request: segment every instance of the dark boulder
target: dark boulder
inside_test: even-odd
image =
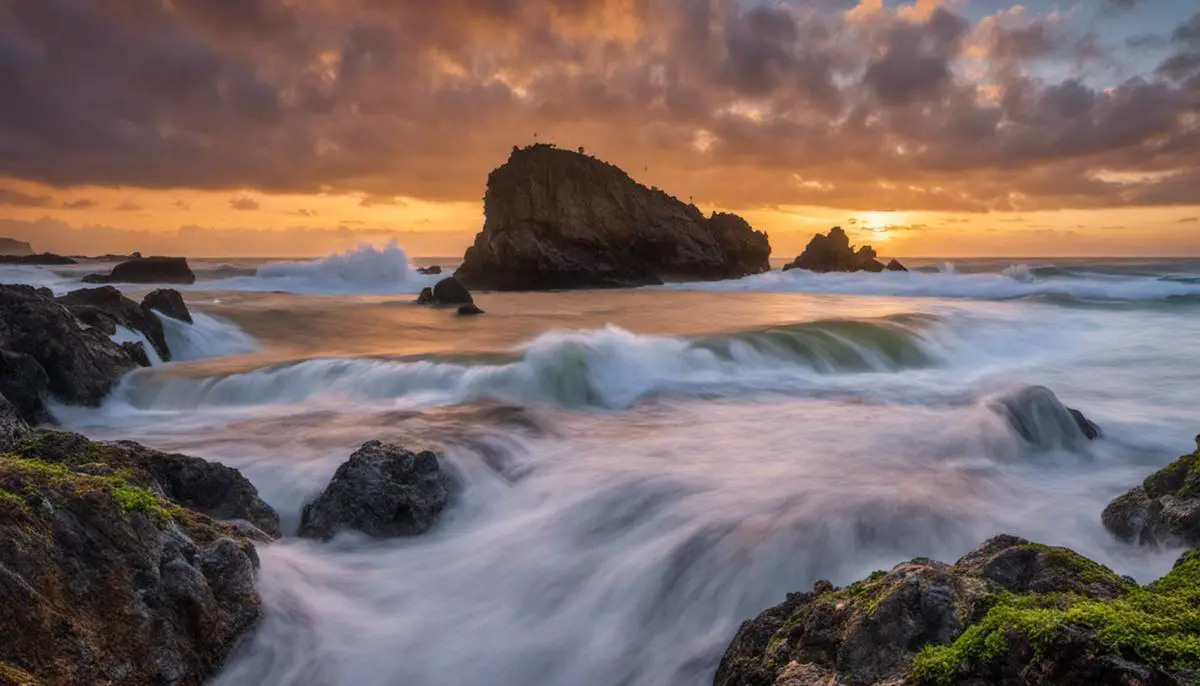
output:
[[[893,258],[886,266],[886,271],[894,271],[905,272],[909,271],[906,267],[897,260]]]
[[[103,330],[85,324],[65,305],[28,286],[0,285],[0,365],[5,371],[0,377],[0,392],[19,409],[26,422],[37,423],[48,421],[50,416],[44,402],[47,396],[53,396],[67,404],[98,405],[125,373],[140,365],[130,348],[115,344]]]
[[[326,541],[342,530],[356,530],[376,538],[387,538],[418,535],[432,527],[448,502],[454,483],[450,476],[441,470],[437,456],[431,452],[414,453],[393,445],[371,440],[359,448],[348,461],[340,466],[325,491],[303,509],[299,535]]]
[[[75,290],[56,300],[71,309],[81,321],[104,332],[110,337],[116,335],[118,326],[144,335],[154,348],[160,360],[169,361],[171,356],[161,321],[148,309],[126,297],[117,289],[111,286]]]
[[[158,289],[151,292],[144,297],[141,303],[142,308],[149,311],[156,311],[164,315],[189,324],[193,324],[193,318],[181,294],[173,289]]]
[[[752,230],[746,222],[736,215],[716,214],[706,218],[694,205],[686,204],[660,190],[642,186],[617,167],[587,155],[540,144],[514,150],[505,164],[490,173],[484,201],[485,224],[454,274],[469,288],[496,290],[535,290],[634,286],[658,284],[671,280],[734,278],[768,270],[770,247],[766,234]]]
[[[418,304],[449,305],[467,305],[473,303],[473,297],[467,288],[455,277],[448,277],[439,281],[432,287],[423,289],[417,300]]]
[[[457,313],[458,315],[469,316],[484,314],[485,312],[476,305],[472,303],[470,304],[464,305],[458,308]]]
[[[433,266],[423,267],[417,269],[418,273],[425,275],[440,275],[443,270],[439,265],[431,265]]]
[[[833,227],[827,235],[815,234],[802,253],[792,262],[782,267],[786,271],[792,269],[803,269],[817,273],[866,271],[872,273],[878,273],[888,270],[894,271],[907,270],[894,259],[886,266],[877,260],[877,254],[870,245],[855,249],[850,243],[849,238],[841,227]]]
[[[67,463],[53,464],[34,459],[0,456],[0,678],[23,684],[169,684],[173,686],[199,686],[212,678],[243,636],[252,630],[261,616],[261,600],[254,587],[258,558],[252,542],[233,528],[179,507],[128,481],[122,469],[98,461],[102,456],[86,452]]]
[[[96,442],[76,433],[38,428],[10,448],[10,453],[24,458],[76,469],[94,463],[106,465],[131,483],[173,503],[217,520],[244,520],[272,538],[278,538],[281,534],[279,517],[276,512],[259,497],[257,489],[237,470],[218,463],[177,453],[167,453],[151,449],[131,441]]]
[[[1169,465],[1147,477],[1142,484],[1112,501],[1102,513],[1102,522],[1113,535],[1124,541],[1150,545],[1177,545],[1200,546],[1200,437],[1197,437],[1197,451],[1179,458]]]
[[[55,266],[78,264],[76,260],[72,258],[51,253],[43,253],[39,254],[17,255],[0,255],[0,264],[13,264]]]
[[[195,282],[195,276],[188,264],[186,258],[153,256],[145,258],[135,258],[115,265],[109,274],[94,274],[84,277],[83,282],[90,283],[163,283],[188,285]]]
[[[1200,556],[1187,557],[1168,577],[1144,588],[1069,550],[1035,544],[1013,536],[997,536],[952,565],[919,558],[840,589],[819,581],[811,592],[789,594],[785,602],[742,624],[719,665],[714,682],[717,686],[895,686],[1012,684],[1162,686],[1188,683],[1185,673],[1172,671],[1175,665],[1194,658],[1185,646],[1193,629],[1185,622],[1165,623],[1155,616],[1159,609],[1200,595]],[[1156,650],[1145,650],[1146,631],[1155,631]]]
[[[434,300],[433,291],[432,287],[424,287],[421,291],[417,299],[417,304],[433,304]]]

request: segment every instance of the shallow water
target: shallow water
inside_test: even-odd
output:
[[[99,438],[128,438],[225,462],[243,470],[294,531],[301,510],[359,443],[375,438],[438,451],[464,487],[438,527],[419,538],[382,542],[346,534],[324,545],[289,537],[260,549],[266,617],[258,633],[230,663],[216,684],[377,684],[650,686],[707,683],[738,623],[821,578],[845,583],[916,555],[952,560],[1001,531],[1072,547],[1144,582],[1168,571],[1178,551],[1133,550],[1114,541],[1099,525],[1105,503],[1193,445],[1200,372],[1199,264],[1181,261],[1031,263],[1014,262],[913,263],[929,271],[895,275],[768,274],[736,281],[620,291],[477,295],[486,317],[469,318],[411,304],[411,293],[427,282],[386,251],[232,276],[210,264],[186,297],[203,314],[196,327],[167,326],[179,362],[133,373],[101,409],[57,408],[66,426]],[[1088,443],[1061,422],[1061,408],[1016,401],[1031,385],[1042,385],[1104,427],[1104,439]],[[366,270],[386,284],[347,277],[346,261],[393,260]],[[56,288],[72,287],[70,270],[36,276]],[[251,271],[262,263],[225,265]]]

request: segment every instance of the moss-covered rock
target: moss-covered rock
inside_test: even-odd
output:
[[[1031,684],[1082,686],[1100,684],[1159,685],[1196,683],[1189,672],[1200,664],[1200,555],[1186,556],[1167,577],[1144,588],[1069,550],[1036,544],[1011,536],[998,536],[952,565],[919,558],[839,590],[822,581],[810,593],[790,594],[786,602],[743,624],[723,658],[714,682],[719,686],[855,686]]]
[[[1200,545],[1200,448],[1197,451],[1181,457],[1162,469],[1148,476],[1141,485],[1113,500],[1102,513],[1102,520],[1106,528],[1118,538],[1125,541],[1152,545],[1173,544]]]

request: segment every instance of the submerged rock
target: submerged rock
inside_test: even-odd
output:
[[[144,258],[135,258],[115,265],[109,274],[92,274],[84,277],[83,281],[87,283],[152,283],[191,284],[195,282],[195,276],[188,264],[186,258],[153,256]]]
[[[484,314],[485,312],[476,305],[472,303],[470,304],[464,305],[458,308],[457,313],[458,315],[469,316]]]
[[[908,271],[894,258],[886,267],[876,259],[877,255],[872,246],[866,246],[856,249],[850,244],[849,238],[841,227],[833,227],[827,235],[815,234],[801,254],[792,262],[783,267],[784,271],[792,269],[803,269],[819,273],[864,271],[878,273],[885,270],[896,271]]]
[[[169,684],[175,686],[199,686],[215,675],[225,658],[261,617],[261,602],[254,585],[258,559],[252,543],[237,530],[180,507],[131,482],[125,468],[97,462],[103,456],[86,451],[62,463],[0,455],[0,678],[7,683],[75,684]]]
[[[714,681],[717,686],[839,686],[1034,684],[1073,686],[1101,684],[1152,686],[1194,683],[1184,669],[1199,658],[1190,650],[1191,615],[1200,596],[1200,555],[1187,555],[1167,577],[1144,588],[1067,549],[1043,546],[1010,536],[997,536],[953,565],[918,558],[841,589],[820,581],[811,592],[790,594],[785,602],[742,624],[722,660]],[[1171,606],[1185,614],[1163,620]]]
[[[117,289],[111,286],[75,290],[56,299],[73,311],[79,319],[90,326],[103,330],[110,337],[116,334],[118,326],[140,333],[150,342],[161,360],[169,361],[171,356],[161,321],[148,309],[126,297]]]
[[[123,475],[128,481],[176,504],[217,520],[245,520],[272,538],[279,538],[281,534],[279,515],[259,497],[257,489],[237,470],[218,463],[177,453],[167,453],[151,449],[131,441],[96,442],[76,433],[37,428],[8,449],[14,455],[51,464],[63,465],[78,470],[90,464],[105,465]]]
[[[194,323],[193,318],[181,294],[173,289],[157,289],[146,295],[141,302],[141,307],[148,311],[156,311],[164,315],[189,324]]]
[[[1184,544],[1191,546],[1200,546],[1200,444],[1197,451],[1179,458],[1166,467],[1148,476],[1142,484],[1112,501],[1102,513],[1102,522],[1111,533],[1121,540],[1143,544],[1162,545]]]
[[[431,452],[412,453],[397,446],[370,440],[361,446],[337,471],[324,492],[303,509],[299,535],[303,537],[327,540],[343,530],[356,530],[377,538],[387,538],[418,535],[432,527],[447,504],[454,484],[450,476],[441,470],[437,456]]]
[[[45,405],[46,396],[53,396],[68,404],[97,406],[125,373],[137,367],[144,358],[136,356],[135,347],[117,345],[102,329],[85,325],[68,306],[28,286],[0,285],[0,390],[18,409],[23,419],[32,424],[49,421],[51,417]]]
[[[1087,440],[1096,440],[1100,435],[1099,428],[1078,411],[1065,406],[1050,389],[1042,386],[1028,386],[1000,396],[991,403],[992,409],[1006,419],[1014,431],[1032,446],[1041,450],[1074,449]]]
[[[542,144],[514,150],[505,164],[490,173],[484,203],[485,223],[455,274],[467,287],[498,290],[532,290],[635,286],[661,283],[668,280],[734,278],[767,270],[770,248],[767,236],[750,228],[742,218],[722,213],[705,218],[698,209],[663,192],[640,185],[619,168],[587,155]]]

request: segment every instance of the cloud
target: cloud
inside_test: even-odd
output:
[[[229,206],[235,210],[248,211],[254,211],[260,209],[260,202],[254,198],[243,196],[240,196],[229,199]]]
[[[114,207],[114,210],[119,211],[141,211],[143,208],[131,199],[126,199]]]
[[[0,205],[4,205],[17,207],[36,208],[43,208],[56,206],[54,199],[48,196],[34,196],[13,190],[0,188]]]
[[[370,194],[365,194],[358,204],[363,207],[368,207],[385,205],[405,207],[407,203],[394,196]]]
[[[1188,217],[1186,218],[1181,218],[1176,222],[1182,224],[1187,223],[1191,223],[1200,222],[1200,217]]]
[[[71,201],[65,201],[61,204],[62,208],[73,210],[90,209],[96,207],[98,203],[90,199],[83,198]]]
[[[309,209],[302,208],[297,210],[287,213],[296,216],[309,217],[313,217],[317,216],[317,212],[313,210]]]
[[[857,210],[865,196],[882,208],[979,212],[1200,203],[1200,191],[1161,173],[1200,168],[1195,130],[1200,15],[1182,21],[1169,38],[1174,51],[1153,73],[1139,62],[1124,64],[1071,12],[1006,11],[968,20],[955,3],[807,2],[688,0],[443,0],[439,2],[196,0],[137,4],[112,0],[0,1],[0,77],[7,99],[0,113],[0,176],[64,187],[84,185],[361,194],[364,207],[392,197],[478,202],[490,170],[532,135],[615,162],[645,182],[698,202],[733,207],[812,204]],[[1117,169],[1128,176],[1120,183],[1096,176]]]

